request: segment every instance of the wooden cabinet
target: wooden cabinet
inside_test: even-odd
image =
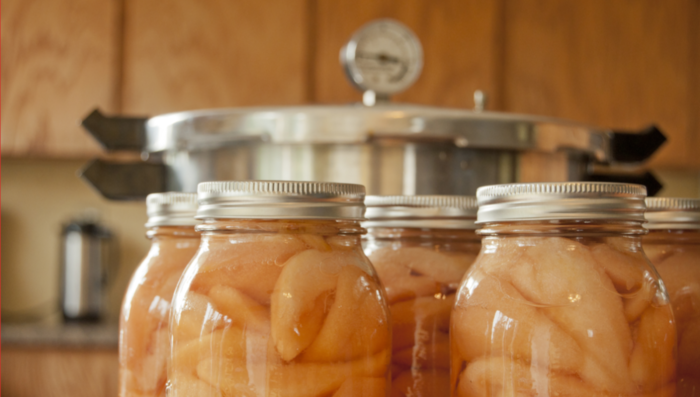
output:
[[[559,0],[372,0],[353,1],[275,0],[269,2],[214,0],[110,0],[98,2],[87,0],[9,0],[2,2],[2,154],[77,157],[93,154],[97,146],[76,126],[81,116],[97,105],[108,111],[142,115],[209,107],[355,102],[361,97],[347,82],[337,60],[340,48],[355,30],[373,18],[392,17],[408,25],[421,39],[426,57],[423,73],[414,86],[393,98],[397,101],[444,106],[472,108],[474,89],[488,93],[490,110],[539,114],[567,118],[618,129],[637,129],[656,122],[671,139],[652,161],[655,166],[700,169],[700,157],[694,154],[700,146],[700,1],[696,0],[640,0],[563,2]]]
[[[284,105],[304,103],[310,100],[308,93],[308,10],[305,0],[240,1],[222,0],[194,1],[190,0],[125,0],[124,46],[123,111],[128,114],[150,115],[167,112],[203,108],[260,105]]]
[[[116,0],[5,0],[1,4],[2,54],[1,77],[2,96],[1,147],[3,156],[84,157],[100,152],[98,146],[79,126],[80,120],[96,106],[108,112],[119,112],[119,26],[120,2]]]
[[[697,9],[700,4],[697,0],[675,0],[663,3],[653,0],[620,1],[592,0],[573,2],[563,2],[559,0],[522,0],[504,3],[504,38],[503,109],[507,111],[551,115],[618,129],[637,129],[654,122],[671,138],[654,157],[652,164],[677,167],[699,164],[700,130],[691,126],[700,113],[697,103],[700,91],[691,85],[700,73],[700,67],[693,58],[700,54],[700,43],[697,39],[700,25]]]
[[[116,397],[118,389],[118,353],[116,349],[111,350],[38,348],[2,347],[2,395],[14,397]]]

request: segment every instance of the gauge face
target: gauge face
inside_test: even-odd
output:
[[[341,51],[341,61],[351,82],[362,90],[371,90],[380,95],[388,95],[400,92],[409,87],[418,77],[422,68],[422,48],[416,36],[404,25],[396,21],[388,19],[383,19],[367,24],[357,31]]]

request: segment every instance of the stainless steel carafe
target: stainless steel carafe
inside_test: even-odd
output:
[[[89,221],[76,221],[64,226],[62,233],[61,284],[61,307],[64,319],[68,321],[96,321],[101,319],[104,306],[105,284],[108,272],[113,263],[113,254],[117,251],[112,249],[113,237],[109,230],[95,222]]]

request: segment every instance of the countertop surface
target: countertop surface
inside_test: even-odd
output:
[[[116,349],[118,345],[118,325],[109,323],[105,324],[73,323],[49,325],[41,324],[21,324],[3,323],[1,329],[2,347],[44,347],[67,348],[83,348]]]

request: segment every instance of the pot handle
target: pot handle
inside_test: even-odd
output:
[[[148,118],[142,117],[128,117],[118,116],[108,117],[102,114],[99,109],[95,109],[82,121],[81,125],[107,150],[126,150],[141,151],[145,144],[145,124]]]
[[[612,182],[638,184],[647,187],[647,194],[649,197],[654,196],[663,188],[663,184],[659,181],[653,173],[647,171],[643,173],[632,174],[596,173],[590,174],[585,177],[585,181],[602,182]]]
[[[646,128],[638,132],[624,131],[612,131],[610,138],[610,153],[612,162],[627,163],[634,163],[644,161],[650,157],[667,139],[661,130],[654,125],[651,125]]]
[[[166,191],[166,169],[164,165],[159,163],[138,162],[128,163],[111,162],[99,159],[95,159],[82,168],[79,172],[79,176],[98,191],[106,198],[112,200],[144,200],[148,194]]]

